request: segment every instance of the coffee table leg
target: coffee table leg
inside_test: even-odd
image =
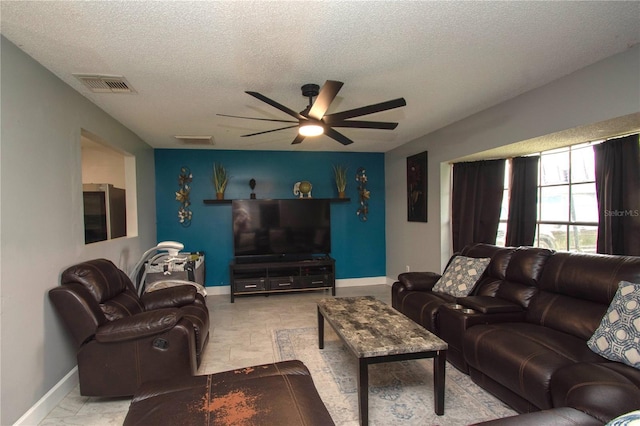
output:
[[[358,389],[358,399],[360,422],[362,426],[368,426],[368,365],[365,359],[360,358],[359,361]]]
[[[318,319],[318,337],[319,349],[323,349],[324,347],[324,318],[321,313],[319,307],[318,309],[317,315]]]
[[[438,351],[434,359],[434,397],[435,413],[438,415],[444,415],[445,380],[446,356],[446,351]]]

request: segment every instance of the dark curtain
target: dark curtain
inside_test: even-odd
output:
[[[535,238],[535,234],[537,218],[537,207],[538,193],[537,189],[539,156],[513,158],[511,164],[510,190],[509,203],[509,212],[507,221],[506,242],[506,246],[532,246]]]
[[[504,180],[505,160],[486,161],[459,163],[453,165],[452,216],[452,228],[453,248],[454,252],[458,252],[467,245],[478,242],[495,244],[499,221],[504,188]]]
[[[596,188],[598,202],[599,218],[597,252],[607,254],[640,255],[640,159],[639,134],[622,138],[609,140],[594,146],[595,160]]]

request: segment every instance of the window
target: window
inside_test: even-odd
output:
[[[540,153],[538,188],[538,218],[534,246],[552,249],[595,253],[597,244],[598,210],[595,181],[595,162],[592,142]],[[506,227],[508,214],[509,176],[508,160],[505,175],[505,190],[496,245],[505,245]]]

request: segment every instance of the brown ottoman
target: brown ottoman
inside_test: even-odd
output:
[[[285,361],[203,376],[192,376],[160,382],[149,382],[142,385],[135,394],[124,422],[124,426],[139,425],[289,425],[335,425],[315,387],[309,371],[301,361]]]

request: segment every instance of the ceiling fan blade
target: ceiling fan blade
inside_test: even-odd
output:
[[[326,135],[339,142],[344,145],[348,145],[352,143],[353,143],[353,141],[342,134],[331,128],[325,126],[325,135]]]
[[[250,91],[244,92],[270,105],[295,118],[300,120],[305,118],[299,113],[259,93]]]
[[[357,128],[380,129],[391,130],[395,129],[399,124],[395,122],[382,122],[364,121],[352,120],[350,121],[342,121],[330,124],[331,127],[342,127]]]
[[[240,116],[221,114],[217,114],[215,115],[226,117],[257,120],[264,121],[277,122],[292,123],[296,123],[296,121],[290,120],[284,120],[272,119],[260,118],[250,117]]]
[[[305,136],[298,134],[294,140],[292,141],[292,145],[294,144],[298,144],[302,142],[305,138]]]
[[[404,98],[399,98],[393,100],[358,108],[324,116],[323,121],[328,124],[338,121],[342,121],[351,118],[375,113],[401,107],[406,105],[406,102]]]
[[[337,95],[344,83],[337,81],[327,80],[321,89],[308,114],[312,118],[319,120],[322,118]]]
[[[295,126],[289,126],[275,129],[259,132],[250,134],[242,135],[240,136],[242,137],[246,137],[264,134],[273,132],[277,131],[291,128],[298,127],[298,125],[293,125]]]

